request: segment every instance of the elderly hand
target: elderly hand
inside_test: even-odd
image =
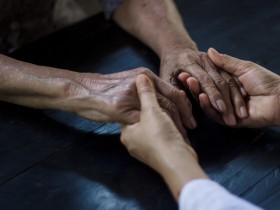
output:
[[[190,48],[178,47],[168,51],[168,54],[164,55],[161,63],[160,76],[164,81],[169,81],[172,74],[174,74],[175,79],[175,83],[171,81],[172,85],[176,84],[176,80],[180,73],[179,79],[187,88],[187,79],[191,76],[195,78],[199,81],[200,85],[200,90],[208,96],[213,107],[222,114],[223,119],[227,124],[232,126],[236,124],[235,112],[238,118],[243,118],[247,117],[246,106],[243,98],[246,94],[246,92],[241,92],[238,84],[230,75],[225,72],[221,72],[211,61],[208,57],[206,53],[200,52]],[[181,72],[185,72],[184,74]]]
[[[184,127],[194,128],[196,123],[193,117],[190,104],[184,92],[180,91],[169,84],[163,81],[149,70],[144,68],[140,68],[113,74],[104,75],[89,73],[79,73],[71,71],[30,64],[13,59],[6,56],[0,55],[0,100],[30,107],[55,109],[72,112],[91,120],[102,122],[136,123],[139,119],[140,113],[140,104],[136,89],[135,80],[138,74],[145,74],[154,82],[158,99],[162,108],[168,111],[182,134],[187,135]]]
[[[211,48],[207,51],[210,58],[214,63],[214,64],[223,69],[229,73],[238,77],[238,79],[242,84],[248,95],[247,105],[249,112],[248,118],[243,119],[239,119],[237,125],[239,127],[252,127],[275,126],[280,125],[280,76],[279,76],[256,64],[252,62],[248,61],[240,60],[225,54],[220,54],[214,49]],[[208,96],[204,94],[199,95],[201,105],[206,114],[217,121],[223,123],[221,119],[219,114],[210,106],[210,102]]]
[[[178,130],[167,113],[162,110],[157,102],[156,91],[148,77],[144,75],[139,75],[136,80],[136,84],[141,104],[141,110],[140,121],[132,125],[123,125],[122,129],[121,138],[122,143],[124,144],[132,156],[146,164],[162,175],[168,184],[175,198],[177,198],[182,187],[189,181],[196,178],[206,178],[206,176],[198,164],[196,154],[192,148],[185,142],[183,137]]]
[[[163,81],[150,71],[144,68],[139,68],[137,69],[131,70],[113,74],[103,75],[89,74],[91,73],[80,74],[75,80],[74,86],[70,88],[69,93],[65,101],[70,110],[82,116],[92,120],[103,122],[109,122],[134,123],[139,121],[140,113],[140,104],[136,88],[135,79],[140,74],[144,74],[150,78],[154,82],[157,96],[160,105],[163,109],[167,110],[180,131],[185,137],[186,133],[184,126],[191,129],[196,127],[196,123],[193,117],[191,106],[184,92],[177,89],[168,83]]]

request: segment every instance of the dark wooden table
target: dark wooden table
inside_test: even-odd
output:
[[[90,209],[105,210],[117,209],[142,210],[154,210],[177,209],[177,206],[160,176],[147,167],[130,157],[119,141],[119,124],[100,124],[86,120],[71,114],[53,110],[36,110],[0,102],[0,210],[25,209],[72,210],[86,210]],[[199,125],[196,130],[189,132],[189,136],[200,157],[202,165],[211,178],[218,182],[234,193],[256,204],[268,209],[280,209],[280,128],[254,129],[232,129],[221,126],[206,118],[194,101],[195,113]],[[189,31],[201,50],[206,51],[210,45],[225,53],[256,62],[280,74],[280,0],[234,0],[190,1],[177,0],[177,4]],[[159,60],[152,51],[127,34],[112,22],[105,21],[102,15],[98,15],[24,47],[9,56],[34,63],[84,72],[111,73],[143,66],[147,67],[158,73]]]

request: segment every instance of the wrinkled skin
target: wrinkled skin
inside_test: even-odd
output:
[[[70,93],[70,100],[77,97],[78,103],[72,103],[76,113],[87,118],[102,122],[115,122],[128,123],[130,124],[139,121],[140,111],[140,104],[136,89],[135,80],[138,74],[144,74],[150,78],[154,82],[158,100],[161,107],[169,113],[177,127],[184,136],[186,136],[186,132],[184,127],[193,128],[197,125],[192,114],[192,108],[184,92],[177,89],[168,83],[163,81],[149,70],[145,68],[139,68],[133,70],[125,71],[118,73],[106,75],[99,75],[86,73],[81,75],[74,80],[79,88],[75,88],[74,94]],[[92,99],[100,101],[99,105],[95,111],[92,110]]]
[[[247,113],[240,112],[240,108],[242,107],[246,108],[245,103],[243,98],[247,93],[243,91],[241,92],[238,84],[230,75],[225,72],[221,72],[211,61],[206,53],[184,47],[177,47],[170,50],[167,55],[162,58],[161,65],[160,76],[164,81],[169,81],[172,74],[176,77],[176,76],[181,75],[178,78],[187,89],[188,86],[186,82],[189,77],[194,77],[200,84],[201,92],[205,93],[209,97],[211,105],[218,111],[222,113],[222,116],[225,123],[232,126],[236,124],[236,118],[242,118],[247,117]],[[176,86],[176,79],[171,80],[172,84]],[[184,72],[186,74],[178,74]]]
[[[239,127],[253,127],[276,126],[280,126],[280,76],[252,62],[248,61],[241,60],[224,54],[220,54],[213,49],[209,49],[208,52],[210,58],[217,66],[231,74],[235,75],[242,84],[248,95],[247,100],[248,113],[248,117],[244,119],[239,119],[236,126]],[[200,94],[199,97],[201,106],[205,113],[211,118],[217,121],[217,122],[224,123],[219,114],[211,107],[209,99],[206,94]],[[199,94],[199,91],[196,93]]]
[[[55,109],[71,112],[94,121],[105,122],[136,123],[139,119],[140,104],[136,89],[135,82],[137,75],[144,74],[150,78],[154,82],[159,102],[162,108],[166,110],[170,115],[183,135],[187,135],[184,127],[190,128],[194,128],[196,123],[192,115],[191,106],[184,92],[177,89],[168,83],[163,81],[149,70],[145,68],[139,68],[127,71],[106,75],[90,73],[80,73],[67,70],[35,65],[13,59],[3,55],[0,55],[0,89],[0,100],[9,102],[29,107]]]
[[[161,62],[160,71],[160,77],[167,82],[170,82],[170,75],[177,75],[178,71],[186,72],[189,76],[193,76],[201,83],[202,91],[208,95],[212,105],[217,111],[221,112],[225,121],[229,125],[236,125],[236,117],[243,118],[247,116],[246,113],[240,113],[240,107],[244,105],[243,95],[240,93],[238,85],[228,74],[220,72],[212,63],[208,58],[207,54],[198,51],[195,43],[191,38],[187,31],[176,6],[173,1],[152,0],[142,0],[140,1],[125,1],[119,6],[114,14],[114,20],[125,30],[140,40],[152,49],[159,57]],[[186,86],[186,78],[182,78],[182,83]]]

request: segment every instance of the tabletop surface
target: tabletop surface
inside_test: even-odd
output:
[[[161,177],[143,164],[131,158],[119,140],[120,128],[118,124],[101,124],[89,121],[69,113],[52,110],[37,110],[0,102],[0,210],[50,209],[85,210],[93,209],[102,210],[124,209],[143,210],[166,210],[177,209],[177,206]],[[252,129],[233,129],[221,126],[208,119],[193,101],[194,113],[198,122],[198,128],[189,132],[190,139],[200,158],[201,164],[209,176],[232,192],[250,201],[267,209],[280,209],[280,128]],[[189,32],[202,51],[206,51],[209,47],[215,47],[220,51],[240,58],[256,62],[275,72],[280,73],[280,0],[274,0],[214,0],[210,1],[204,0],[176,1]],[[10,56],[37,64],[63,68],[79,72],[112,73],[144,66],[158,73],[159,61],[157,57],[151,50],[123,31],[115,23],[105,20],[101,14],[41,39],[14,52]]]

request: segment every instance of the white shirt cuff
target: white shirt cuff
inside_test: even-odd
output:
[[[179,210],[260,210],[262,209],[250,203],[245,200],[234,195],[229,192],[223,187],[215,182],[211,180],[205,179],[198,179],[190,182],[184,186],[180,194],[179,199]]]

